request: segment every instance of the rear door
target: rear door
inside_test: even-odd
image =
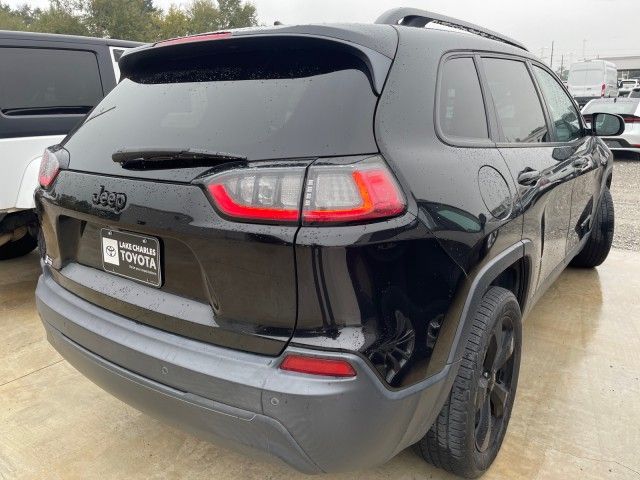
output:
[[[573,169],[572,158],[562,158],[557,155],[557,148],[553,143],[553,134],[548,124],[541,97],[534,82],[527,60],[497,56],[483,58],[483,66],[490,94],[494,104],[500,131],[499,151],[504,158],[519,189],[520,209],[524,217],[523,238],[532,240],[537,248],[533,260],[533,272],[534,285],[540,286],[564,261],[566,248],[567,232],[570,223]]]

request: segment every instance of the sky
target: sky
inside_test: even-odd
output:
[[[638,0],[376,0],[251,0],[257,8],[260,24],[271,25],[276,19],[286,24],[338,22],[358,22],[371,23],[385,10],[399,6],[420,8],[455,17],[498,31],[522,42],[534,53],[549,63],[552,41],[554,42],[554,68],[559,66],[564,54],[564,64],[583,58],[583,52],[588,58],[633,55],[640,55],[640,41],[638,37]],[[13,6],[26,3],[32,6],[46,7],[49,0],[0,0]],[[172,4],[183,5],[189,2],[183,0],[154,0],[155,5],[165,8]]]

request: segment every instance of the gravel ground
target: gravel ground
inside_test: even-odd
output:
[[[635,251],[640,251],[640,160],[615,160],[612,187],[612,195],[614,200],[615,216],[615,232],[613,244],[614,248],[618,248]]]

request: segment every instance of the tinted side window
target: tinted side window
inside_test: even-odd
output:
[[[577,110],[576,110],[572,101],[567,95],[563,89],[551,75],[540,67],[534,66],[534,72],[545,97],[555,129],[555,140],[562,142],[569,142],[582,137],[582,131]]]
[[[539,99],[532,80],[524,63],[519,61],[490,58],[485,58],[483,61],[490,90],[505,140],[510,143],[531,143],[548,141],[548,133],[545,119]]]
[[[103,94],[96,56],[92,52],[82,51],[29,48],[0,48],[0,64],[11,67],[4,69],[0,79],[0,108],[5,115],[61,114],[66,113],[72,114],[85,113],[102,99]]]
[[[455,58],[444,62],[439,95],[439,122],[442,133],[451,138],[478,139],[488,139],[488,131],[484,104],[476,69],[472,58]]]

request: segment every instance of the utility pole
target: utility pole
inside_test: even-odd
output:
[[[561,58],[560,75],[559,75],[562,80],[565,80],[562,78],[564,74],[564,53],[563,55],[562,53]]]
[[[553,66],[554,48],[554,41],[552,41],[551,48],[550,64],[550,68],[553,70]]]

